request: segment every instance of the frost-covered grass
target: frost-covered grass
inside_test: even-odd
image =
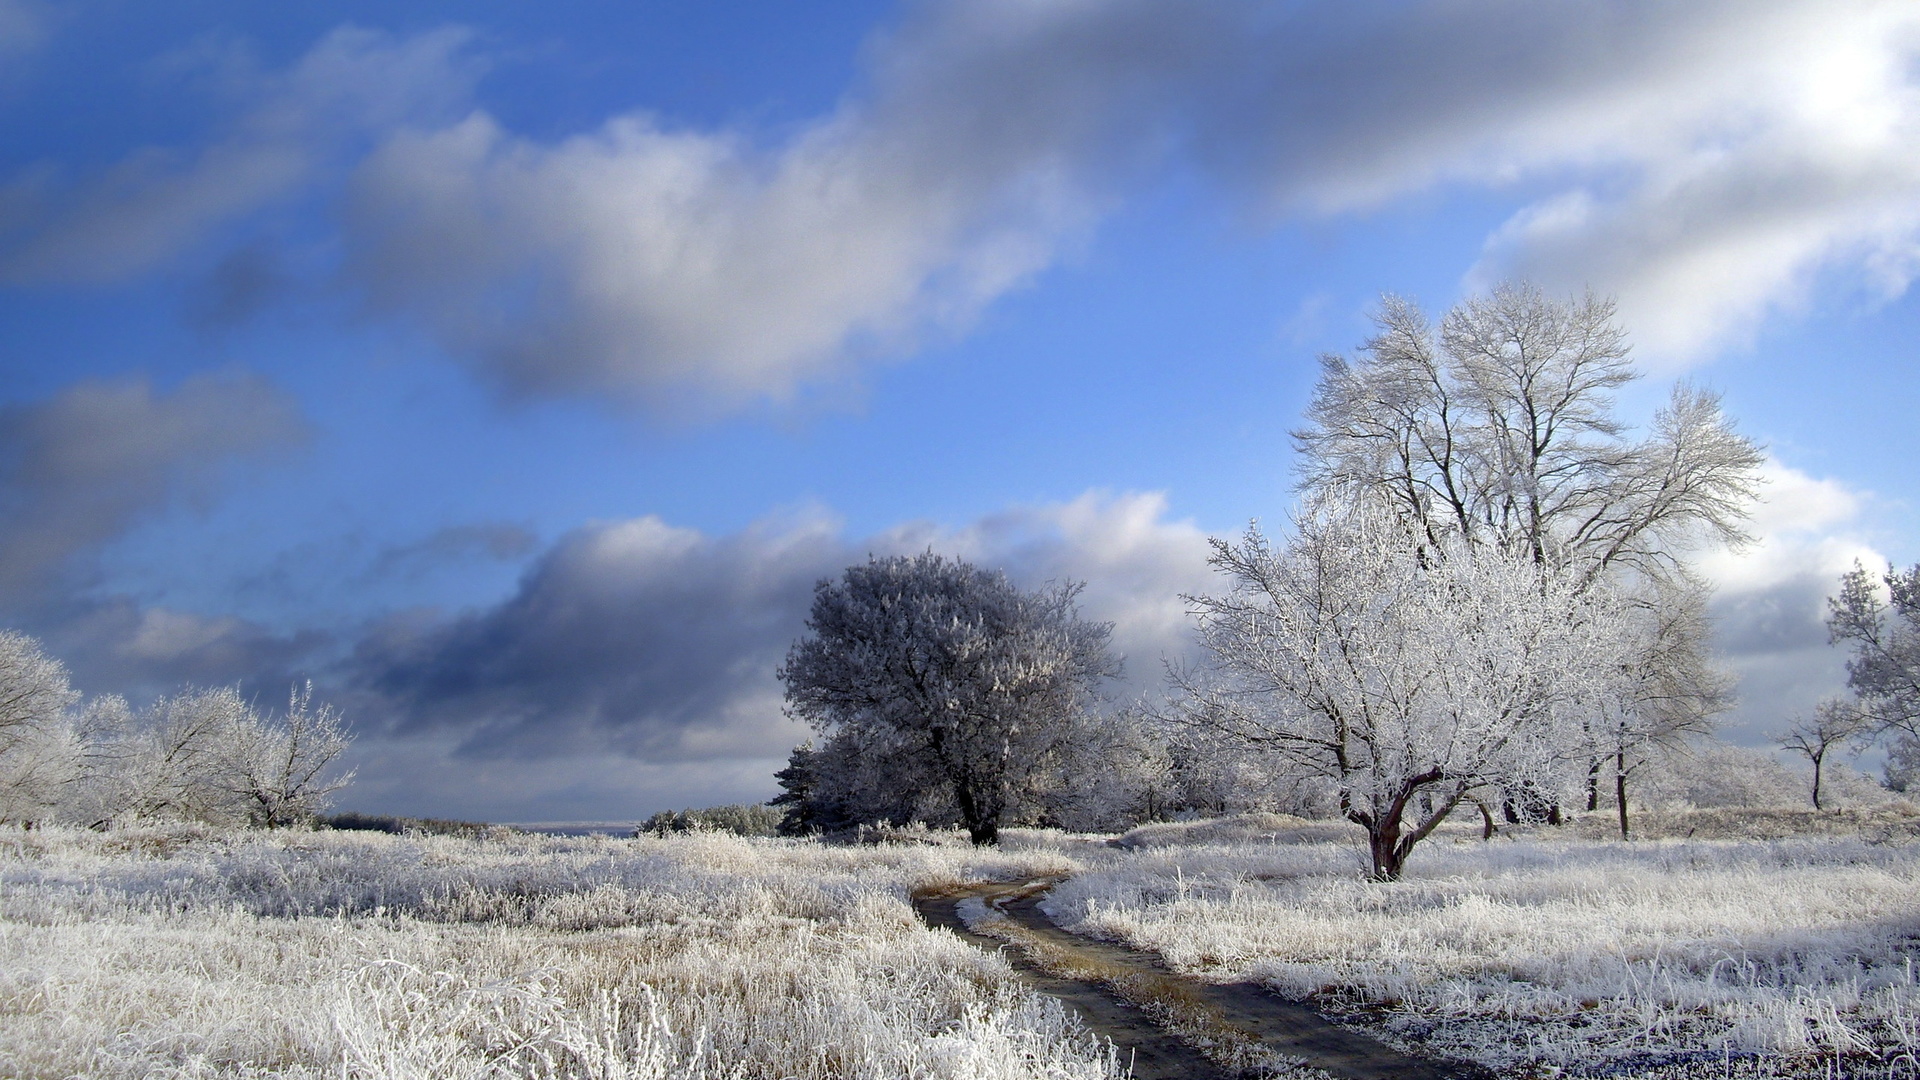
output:
[[[1826,1076],[1837,1060],[1847,1074],[1920,1075],[1920,991],[1913,966],[1920,927],[1920,846],[1887,840],[1912,833],[1864,820],[1856,835],[1764,840],[1666,839],[1631,843],[1533,836],[1484,842],[1459,834],[1416,850],[1401,883],[1368,882],[1356,846],[1274,827],[1265,843],[1238,829],[1237,843],[1143,846],[1130,856],[1079,875],[1053,892],[1049,912],[1067,927],[1159,952],[1177,969],[1220,979],[1252,978],[1383,1024],[1399,1038],[1433,1052],[1476,1060],[1506,1075],[1588,1072],[1637,1073],[1691,1060],[1695,1075],[1721,1075],[1723,1067]]]
[[[282,1076],[297,1077],[1104,1077],[1116,1072],[1108,1054],[1049,1001],[1023,990],[1002,961],[919,926],[904,898],[908,889],[979,877],[1063,872],[1072,860],[1048,848],[987,854],[950,846],[838,848],[702,834],[665,840],[407,837],[368,833],[48,832],[0,834],[0,1075],[12,1077]]]
[[[1802,821],[1783,814],[1647,818],[1665,838],[1625,844],[1565,829],[1482,843],[1467,829],[1418,848],[1401,883],[1369,883],[1347,827],[1272,816],[1137,829],[1127,850],[1011,834],[1007,849],[983,854],[958,843],[842,847],[705,834],[650,840],[170,830],[0,832],[0,1076],[443,1077],[1098,1077],[1115,1073],[1108,1055],[1049,1002],[1024,990],[1002,960],[920,927],[904,899],[910,890],[976,879],[1072,875],[1048,903],[1063,925],[1159,952],[1176,968],[1214,978],[1256,978],[1371,1021],[1416,1048],[1480,1061],[1504,1075],[1831,1075],[1920,1076],[1920,994],[1912,962],[1920,929],[1920,844],[1906,812],[1881,810]]]

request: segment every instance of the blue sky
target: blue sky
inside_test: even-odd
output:
[[[358,724],[356,809],[508,820],[611,818],[770,794],[771,772],[802,732],[781,718],[772,669],[796,632],[811,582],[868,553],[937,548],[1005,567],[1019,579],[1085,578],[1087,611],[1115,622],[1135,689],[1184,648],[1179,592],[1208,588],[1204,537],[1284,519],[1291,500],[1290,446],[1321,353],[1353,350],[1384,291],[1439,309],[1506,277],[1616,296],[1648,377],[1621,401],[1642,419],[1676,376],[1704,382],[1773,457],[1753,549],[1700,554],[1719,591],[1722,651],[1743,682],[1729,737],[1754,744],[1842,678],[1819,623],[1823,593],[1851,561],[1917,560],[1913,358],[1920,319],[1920,13],[1901,3],[1410,2],[1389,4],[1068,2],[171,5],[0,2],[0,617],[47,640],[86,690],[146,697],[189,683],[239,682],[271,701],[290,678],[312,677]]]

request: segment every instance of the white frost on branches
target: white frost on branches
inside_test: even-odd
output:
[[[65,669],[27,635],[0,631],[0,821],[65,820],[99,826],[129,820],[176,819],[283,827],[307,821],[329,805],[329,796],[352,779],[334,769],[352,738],[331,706],[311,707],[311,684],[294,689],[285,715],[263,715],[234,688],[185,689],[136,712],[117,696],[103,696],[83,704],[68,684]]]

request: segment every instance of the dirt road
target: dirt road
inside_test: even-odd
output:
[[[1210,983],[1172,973],[1149,954],[1073,935],[1055,926],[1038,906],[1057,879],[1043,879],[1024,883],[982,882],[914,896],[914,907],[929,925],[946,928],[983,948],[998,950],[1037,988],[1066,1002],[1091,1030],[1113,1040],[1139,1080],[1228,1080],[1249,1071],[1289,1070],[1300,1076],[1329,1075],[1347,1080],[1463,1080],[1468,1074],[1414,1058],[1365,1035],[1330,1023],[1306,1005],[1288,1001],[1253,983]]]

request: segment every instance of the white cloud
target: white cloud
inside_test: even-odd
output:
[[[1866,496],[1833,479],[1816,478],[1771,459],[1763,468],[1760,500],[1747,527],[1756,541],[1738,550],[1717,549],[1703,555],[1696,566],[1723,594],[1738,595],[1770,590],[1806,575],[1835,580],[1857,559],[1872,563],[1885,561],[1855,530]]]
[[[553,145],[513,137],[482,113],[449,128],[400,134],[362,169],[352,224],[362,277],[378,305],[409,312],[511,389],[662,398],[693,392],[725,400],[786,395],[857,360],[905,350],[928,328],[952,327],[1044,266],[1150,163],[1188,157],[1284,214],[1346,212],[1444,184],[1548,189],[1493,237],[1474,280],[1515,273],[1618,293],[1648,353],[1681,362],[1746,331],[1770,310],[1795,304],[1822,270],[1867,271],[1882,294],[1906,289],[1920,227],[1920,121],[1912,75],[1920,8],[1877,0],[1810,0],[1537,4],[1486,0],[1376,8],[1116,2],[930,4],[870,49],[870,85],[788,141],[767,148],[740,132],[667,131],[638,114]]]
[[[1920,9],[1868,0],[1856,3],[1776,4],[1743,13],[1678,86],[1652,82],[1642,88],[1660,92],[1655,110],[1621,110],[1632,127],[1593,145],[1612,172],[1575,178],[1573,185],[1522,210],[1492,237],[1473,281],[1518,273],[1557,286],[1587,286],[1617,294],[1643,351],[1665,366],[1681,365],[1749,335],[1768,314],[1802,310],[1817,280],[1840,271],[1855,287],[1886,296],[1903,292],[1913,277],[1913,247],[1920,234],[1920,89],[1913,76],[1920,45]]]

